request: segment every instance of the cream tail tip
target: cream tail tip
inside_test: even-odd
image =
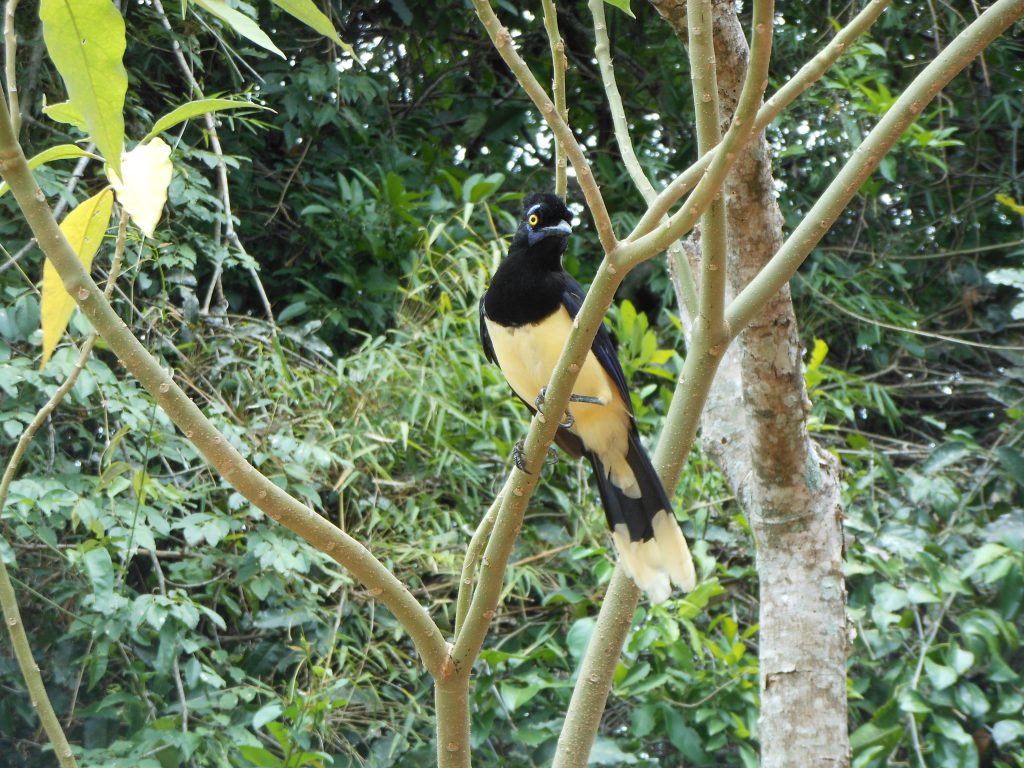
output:
[[[662,509],[652,518],[653,538],[645,541],[630,541],[628,531],[624,524],[616,525],[612,537],[624,569],[641,590],[645,591],[653,604],[664,602],[672,593],[672,584],[684,592],[692,591],[696,584],[695,568],[686,542],[676,519]]]

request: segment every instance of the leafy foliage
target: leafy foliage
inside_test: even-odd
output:
[[[170,38],[149,4],[126,6],[129,82],[126,131],[133,138],[159,128],[175,149],[169,213],[155,240],[133,244],[118,309],[259,469],[372,547],[443,621],[450,621],[463,546],[493,492],[526,419],[475,347],[475,302],[511,228],[519,192],[546,185],[551,150],[489,45],[456,11],[396,2],[332,7],[333,22],[356,56],[314,37],[305,24],[268,7],[204,1],[172,24],[207,94],[245,94],[269,110],[221,113],[237,230],[252,259],[214,236],[226,227],[208,135],[198,123],[153,120],[181,103],[185,85],[168,54]],[[856,630],[849,674],[856,766],[1024,763],[1021,637],[1024,393],[1018,317],[1021,218],[995,196],[1023,199],[1010,159],[1021,118],[1020,42],[1009,36],[925,112],[793,284],[808,349],[808,380],[819,439],[844,459],[850,613]],[[102,348],[30,453],[0,522],[37,656],[85,765],[391,766],[431,762],[430,685],[397,622],[333,562],[270,523],[215,476]],[[755,766],[757,743],[756,588],[748,526],[713,465],[693,456],[677,500],[704,580],[694,595],[637,615],[592,762],[609,765]],[[561,461],[534,500],[474,689],[474,739],[483,764],[547,764],[612,560],[585,468]],[[917,3],[895,2],[871,35],[772,129],[783,212],[794,223],[922,61],[975,11],[955,2],[925,20]],[[661,178],[693,154],[684,114],[691,98],[676,46],[649,7],[633,4],[639,20],[608,14],[618,59],[635,80],[625,93],[641,159]],[[0,437],[6,449],[70,369],[74,351],[66,345],[38,372],[38,255],[0,273]],[[655,435],[678,369],[681,335],[666,311],[669,284],[658,270],[641,274],[612,318],[644,436]],[[572,121],[589,145],[619,226],[636,215],[612,140],[580,8],[559,13],[572,61]],[[17,669],[5,649],[0,655],[0,752],[27,765],[48,764]],[[67,141],[59,157],[73,160],[83,130],[38,114],[38,93],[62,102],[64,88],[21,47],[22,90],[35,100],[23,140],[32,154]],[[796,68],[831,28],[820,5],[788,5],[779,33],[780,73]],[[85,200],[106,182],[91,166],[73,194],[65,189],[72,165],[55,162],[36,171],[46,194]],[[264,54],[213,8],[267,20],[285,57]],[[502,8],[543,78],[547,46],[531,13]],[[27,238],[8,196],[0,199],[0,239],[13,254]],[[263,322],[249,267],[269,286],[279,327]],[[592,263],[581,236],[566,261],[584,280]],[[223,270],[223,303],[199,311],[216,270]],[[215,48],[201,25],[222,23],[228,41]],[[30,14],[18,14],[24,40],[37,34]]]

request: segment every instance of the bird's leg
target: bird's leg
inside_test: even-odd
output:
[[[601,399],[591,396],[581,395],[573,393],[569,396],[569,401],[595,405],[604,405],[605,403]],[[564,428],[569,429],[573,427],[575,423],[575,418],[567,407],[564,415],[566,421],[560,422],[560,426]],[[546,395],[546,387],[542,387],[535,401],[535,405],[538,411],[542,408]]]

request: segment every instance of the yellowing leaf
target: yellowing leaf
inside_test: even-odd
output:
[[[1024,215],[1024,205],[1020,204],[1011,196],[1004,194],[996,194],[995,199],[1002,204],[1019,214]]]
[[[273,0],[274,4],[283,10],[321,34],[329,38],[344,49],[356,59],[356,54],[352,46],[341,40],[331,20],[310,0]]]
[[[44,104],[42,111],[51,119],[59,123],[72,125],[86,134],[89,132],[83,116],[78,108],[70,101],[51,104]]]
[[[113,195],[109,187],[80,204],[65,217],[59,228],[88,272],[96,252],[101,244],[111,216],[113,204]],[[75,306],[75,301],[66,291],[59,274],[48,259],[44,264],[41,303],[41,323],[43,332],[41,369],[46,365],[65,329]]]
[[[248,39],[252,42],[278,55],[283,59],[286,58],[282,51],[278,48],[254,20],[229,6],[221,0],[194,0],[194,3],[209,13],[217,17],[240,35]]]
[[[117,200],[128,213],[132,220],[148,237],[152,237],[167,199],[167,192],[172,176],[173,168],[170,158],[170,147],[159,137],[145,144],[140,144],[121,158],[123,179],[112,169],[108,169],[108,177],[117,195]]]

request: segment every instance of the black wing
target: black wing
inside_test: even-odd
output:
[[[479,324],[481,341],[486,359],[490,362],[497,365],[497,361],[491,341],[486,327],[485,316],[484,297],[481,297],[479,304]]]
[[[592,351],[602,367],[613,380],[631,415],[632,413],[631,401],[625,376],[618,359],[616,348],[610,332],[602,321],[592,345]],[[584,291],[577,281],[570,275],[566,274],[565,287],[562,297],[562,302],[571,317],[575,318],[581,308],[584,297]]]

